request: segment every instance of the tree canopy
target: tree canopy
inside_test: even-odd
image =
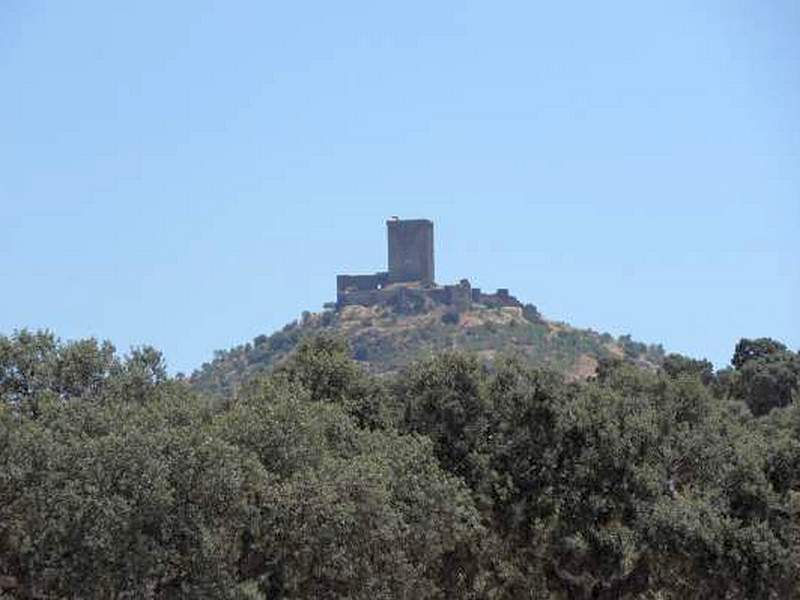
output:
[[[531,367],[511,355],[486,367],[470,354],[448,351],[417,362],[395,376],[375,378],[350,358],[347,343],[327,336],[308,339],[274,372],[256,377],[227,398],[205,396],[183,379],[168,376],[163,357],[153,348],[138,348],[121,357],[110,344],[90,339],[64,343],[48,332],[21,331],[0,339],[0,596],[112,598],[608,598],[788,598],[800,595],[800,414],[797,354],[774,340],[741,340],[735,351],[732,370],[715,372],[708,362],[670,354],[658,371],[621,360],[604,362],[589,382],[567,382],[556,372]]]

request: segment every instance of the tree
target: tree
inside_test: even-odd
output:
[[[289,382],[299,385],[309,392],[311,401],[320,402],[333,402],[343,406],[348,413],[355,418],[360,426],[371,428],[383,428],[396,420],[395,411],[378,382],[366,375],[362,367],[351,358],[350,348],[344,340],[330,335],[320,334],[303,340],[293,355],[277,371],[278,376],[283,377]]]
[[[168,377],[159,352],[143,347],[120,359],[109,345],[90,340],[62,343],[50,334],[21,332],[0,340],[0,588],[18,597],[279,598],[529,598],[616,599],[644,597],[781,598],[798,594],[800,532],[800,404],[791,401],[755,419],[742,403],[773,402],[786,369],[790,398],[799,396],[792,375],[797,355],[773,343],[768,351],[743,349],[739,366],[707,382],[710,364],[671,354],[658,371],[607,360],[589,382],[568,383],[552,371],[528,369],[519,358],[502,358],[489,370],[473,356],[452,351],[429,358],[388,382],[377,381],[349,358],[346,343],[330,338],[309,339],[276,372],[259,378],[223,403],[207,401],[182,380]]]
[[[766,338],[754,340],[742,339],[737,345],[732,362],[736,369],[729,382],[731,395],[744,401],[750,408],[754,415],[759,416],[767,413],[774,408],[786,406],[792,402],[792,397],[800,388],[800,355],[787,349],[782,343]]]
[[[705,359],[700,360],[694,359],[677,354],[669,354],[665,357],[661,366],[665,373],[671,377],[687,376],[692,377],[697,377],[706,385],[710,385],[714,380],[714,371],[713,364],[709,361]]]
[[[743,338],[737,343],[731,363],[737,370],[749,361],[768,357],[772,355],[785,353],[788,350],[784,344],[770,338],[765,338],[749,339]]]
[[[396,378],[394,388],[397,404],[404,408],[400,430],[426,435],[432,439],[436,456],[445,470],[465,479],[472,488],[476,487],[482,478],[483,448],[488,424],[489,406],[484,389],[485,373],[475,357],[456,352],[447,352],[428,360],[417,362]]]
[[[200,402],[189,410],[186,403],[165,398],[143,406],[135,402],[93,402],[51,405],[34,419],[4,420],[0,436],[6,443],[0,458],[0,495],[0,572],[15,578],[22,596],[116,597],[125,594],[163,598],[186,597],[236,597],[242,537],[253,525],[254,502],[265,475],[258,463],[229,444],[211,435],[202,422]]]
[[[118,364],[114,347],[109,342],[99,343],[92,338],[64,344],[50,332],[40,331],[33,333],[23,329],[8,337],[0,335],[0,402],[23,414],[37,417],[43,402],[67,401],[94,394],[100,390]]]
[[[261,493],[258,534],[248,540],[242,572],[259,583],[259,590],[268,597],[348,597],[352,598],[441,597],[469,597],[479,585],[471,563],[458,563],[448,569],[451,555],[468,556],[482,531],[469,491],[458,479],[444,472],[434,457],[430,440],[383,430],[360,429],[340,403],[315,401],[307,389],[279,375],[220,417],[215,424],[222,438],[255,457],[272,479]]]

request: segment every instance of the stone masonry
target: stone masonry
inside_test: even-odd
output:
[[[485,294],[478,288],[472,288],[467,279],[462,279],[458,284],[439,286],[435,282],[433,222],[425,219],[402,220],[395,217],[386,222],[388,247],[388,271],[359,275],[337,275],[337,307],[352,305],[372,306],[378,304],[388,304],[400,306],[423,306],[430,302],[447,306],[455,312],[469,311],[475,303],[491,307],[514,306],[523,305],[504,288],[498,289],[495,294]]]

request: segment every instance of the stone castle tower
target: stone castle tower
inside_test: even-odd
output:
[[[434,254],[433,225],[432,221],[425,219],[406,220],[392,219],[387,222],[388,256],[388,279],[389,283],[406,282],[420,282],[426,284],[434,284]]]
[[[473,288],[467,279],[463,279],[457,284],[440,286],[435,283],[434,248],[434,230],[432,221],[425,219],[402,220],[394,217],[386,221],[388,249],[388,270],[371,274],[337,275],[337,298],[335,306],[340,307],[351,305],[372,306],[378,304],[391,304],[397,306],[421,306],[433,304],[448,306],[448,310],[461,311],[469,310],[473,304],[488,306],[521,306],[517,299],[510,295],[507,289],[499,289],[493,294],[485,294],[478,288]]]

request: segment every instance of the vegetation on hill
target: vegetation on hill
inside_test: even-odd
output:
[[[626,335],[619,338],[543,319],[534,306],[529,304],[524,307],[478,308],[458,314],[438,305],[426,306],[409,313],[387,305],[369,307],[347,306],[339,310],[313,314],[306,312],[300,321],[291,323],[272,335],[259,335],[251,342],[226,351],[218,351],[211,362],[205,364],[191,376],[191,382],[201,390],[223,396],[232,394],[253,376],[267,372],[284,361],[305,337],[322,334],[342,337],[350,342],[355,358],[370,372],[376,374],[396,373],[416,360],[454,349],[473,352],[488,363],[503,355],[516,355],[527,365],[555,369],[574,379],[584,379],[594,374],[599,361],[620,357],[640,365],[656,368],[665,355],[662,346],[636,342]]]
[[[325,335],[306,338],[275,369],[245,381],[235,395],[209,397],[184,380],[167,377],[160,353],[147,347],[120,358],[110,344],[87,340],[63,343],[48,333],[22,331],[0,339],[0,596],[27,598],[465,598],[482,599],[525,598],[788,598],[800,595],[800,356],[774,340],[741,340],[729,370],[715,373],[707,362],[669,354],[660,368],[640,368],[618,356],[601,360],[594,378],[570,382],[557,370],[530,367],[523,356],[497,359],[489,369],[478,355],[447,350],[384,377],[372,375],[341,340]]]

